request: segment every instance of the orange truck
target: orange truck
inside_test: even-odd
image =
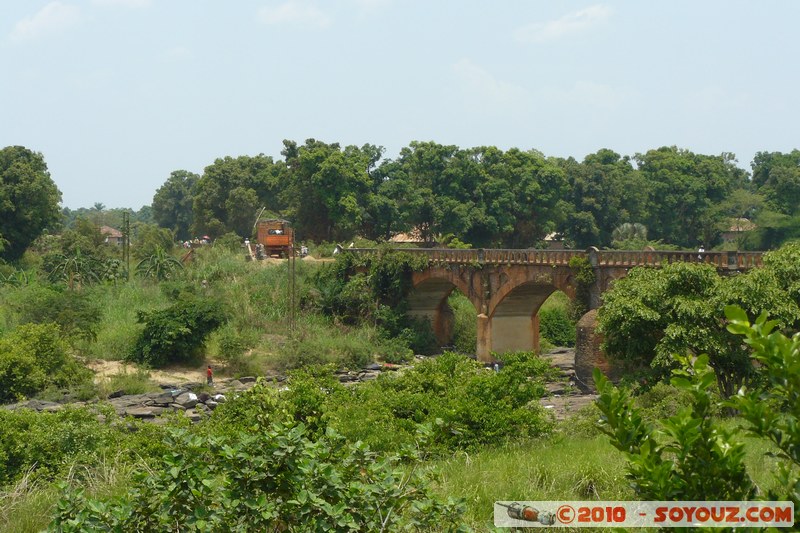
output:
[[[285,257],[289,257],[292,253],[294,242],[294,233],[288,221],[279,219],[260,220],[257,225],[257,243],[263,247],[265,256],[270,257],[274,256]]]

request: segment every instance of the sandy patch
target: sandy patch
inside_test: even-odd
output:
[[[188,382],[202,382],[206,380],[205,368],[169,367],[164,369],[154,370],[149,370],[149,376],[151,380],[159,384],[178,384]],[[104,381],[111,376],[128,373],[133,374],[137,372],[138,368],[136,365],[120,361],[97,360],[86,362],[86,366],[92,370],[95,374],[94,380],[96,384]]]

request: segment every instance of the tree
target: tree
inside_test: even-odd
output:
[[[209,235],[214,238],[230,231],[242,236],[250,236],[259,209],[263,206],[269,212],[280,214],[286,207],[281,195],[287,180],[285,165],[281,162],[273,162],[273,158],[260,154],[256,156],[225,157],[216,160],[213,164],[206,167],[203,174],[196,183],[194,189],[192,232],[196,235]]]
[[[709,363],[715,372],[721,393],[725,396],[731,395],[755,374],[748,355],[739,338],[726,331],[720,320],[726,306],[733,303],[741,304],[752,318],[767,310],[779,319],[784,327],[795,327],[800,319],[800,307],[792,297],[800,286],[800,277],[796,276],[797,269],[789,267],[792,258],[800,253],[789,248],[768,261],[774,265],[729,278],[721,278],[712,266],[683,263],[674,263],[659,269],[633,268],[626,278],[618,280],[612,289],[604,294],[604,303],[599,313],[600,328],[605,335],[604,348],[609,356],[641,366],[649,366],[664,377],[675,364],[675,354],[710,355]]]
[[[0,251],[0,259],[15,260],[20,258],[29,245],[47,229],[53,229],[59,222],[61,218],[58,204],[61,200],[61,194],[50,176],[42,154],[34,152],[21,146],[10,146],[0,150],[0,236],[6,244]]]
[[[562,229],[569,240],[573,241],[578,249],[593,246],[603,247],[611,244],[613,231],[622,223],[637,221],[645,218],[645,208],[648,196],[648,188],[642,175],[633,168],[629,157],[623,157],[609,149],[602,149],[595,153],[587,155],[580,164],[571,159],[559,161],[566,174],[569,184],[569,196],[574,210],[569,215]]]
[[[193,220],[194,187],[200,177],[196,174],[183,170],[177,170],[172,172],[168,179],[154,194],[152,206],[154,219],[159,226],[172,230],[178,239],[187,240],[191,238],[190,230]]]
[[[297,232],[305,238],[317,241],[339,241],[353,238],[360,229],[364,220],[372,179],[369,173],[376,160],[376,147],[369,145],[362,147],[348,146],[343,149],[336,143],[329,144],[309,138],[304,145],[298,146],[295,142],[285,140],[283,153],[290,180],[283,196],[289,208],[289,215],[294,222]]]
[[[735,166],[735,156],[726,152],[718,156],[696,154],[673,146],[660,148],[636,155],[636,161],[651,193],[649,197],[648,218],[644,220],[651,233],[651,237],[684,246],[695,247],[702,243],[710,247],[719,235],[719,213],[712,208],[722,202],[736,189],[745,187],[747,183],[745,171]]]
[[[182,271],[183,267],[180,261],[166,252],[162,247],[157,247],[152,254],[146,257],[136,265],[136,273],[142,277],[159,280],[172,279],[178,272]]]

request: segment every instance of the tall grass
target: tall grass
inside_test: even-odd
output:
[[[437,491],[443,495],[462,498],[466,501],[467,510],[465,522],[480,531],[490,529],[493,519],[493,502],[500,500],[621,500],[634,499],[626,480],[622,454],[612,447],[605,437],[580,437],[555,435],[547,438],[530,442],[511,443],[501,447],[484,449],[474,454],[460,452],[450,458],[434,462],[429,466],[438,478]]]
[[[57,484],[37,480],[34,475],[28,474],[13,485],[0,491],[0,531],[7,533],[32,533],[45,530],[53,518],[57,502],[64,495]],[[74,464],[63,481],[68,484],[84,488],[88,497],[109,497],[120,496],[127,493],[130,481],[136,472],[149,467],[142,461],[133,462],[118,456],[102,458],[97,465],[90,467]]]
[[[93,297],[99,303],[103,313],[99,326],[96,340],[84,347],[83,351],[93,358],[109,360],[120,360],[126,358],[143,326],[137,322],[137,312],[165,307],[169,301],[156,284],[133,278],[130,282],[112,286],[104,285],[90,288]]]

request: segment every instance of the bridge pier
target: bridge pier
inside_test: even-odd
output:
[[[482,313],[477,316],[477,341],[476,354],[478,361],[485,362],[491,362],[495,359],[491,356],[492,348],[491,321],[485,314]]]

